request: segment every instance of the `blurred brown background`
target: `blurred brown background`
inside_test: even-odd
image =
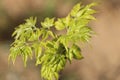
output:
[[[12,33],[13,32],[15,27],[24,22],[24,19],[28,18],[31,16],[37,16],[38,20],[38,23],[44,19],[46,17],[63,17],[67,15],[70,11],[73,6],[74,5],[79,2],[82,2],[83,4],[87,4],[94,1],[99,2],[99,5],[94,8],[99,12],[95,15],[97,19],[96,21],[92,21],[90,24],[93,29],[96,33],[96,35],[91,39],[90,44],[86,45],[82,48],[83,54],[85,58],[83,60],[79,61],[73,61],[72,64],[67,63],[67,64],[64,71],[63,70],[61,75],[60,80],[120,80],[120,29],[120,0],[0,0],[0,80],[41,80],[40,77],[40,72],[39,67],[34,66],[34,61],[29,61],[28,63],[28,67],[24,68],[22,60],[18,57],[14,66],[10,63],[8,66],[8,57],[10,45],[14,39],[10,37]]]

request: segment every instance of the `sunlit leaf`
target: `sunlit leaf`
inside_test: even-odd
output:
[[[65,25],[63,22],[63,19],[58,19],[55,23],[55,27],[57,30],[61,30],[65,29],[66,26]]]
[[[54,18],[50,19],[51,18],[45,18],[44,22],[41,22],[42,27],[45,28],[49,28],[53,26],[54,24]]]
[[[71,63],[73,59],[81,60],[83,57],[81,53],[82,52],[79,46],[78,47],[78,42],[89,42],[90,38],[92,37],[93,33],[92,29],[88,26],[88,24],[91,20],[95,20],[95,16],[94,18],[92,15],[97,12],[90,7],[92,7],[96,5],[96,3],[94,3],[84,6],[80,5],[82,4],[76,4],[71,11],[66,17],[56,19],[56,20],[53,18],[44,18],[46,19],[42,22],[40,27],[36,26],[37,19],[33,17],[29,17],[31,18],[25,20],[25,23],[22,24],[18,26],[15,30],[12,35],[13,38],[14,36],[14,41],[11,45],[10,52],[8,60],[12,60],[14,65],[17,56],[21,56],[23,60],[25,67],[27,64],[28,58],[33,59],[31,58],[35,59],[36,63],[36,65],[40,65],[41,69],[41,76],[43,79],[44,80],[58,80],[59,78],[59,72],[64,69],[67,60]]]
[[[76,15],[80,9],[81,7],[81,5],[80,4],[76,4],[73,8],[70,14],[72,15],[70,16],[76,16]]]

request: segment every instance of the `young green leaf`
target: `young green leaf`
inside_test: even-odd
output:
[[[16,57],[20,55],[22,58],[25,66],[26,66],[28,58],[31,58],[32,60],[33,55],[35,55],[36,65],[41,65],[41,77],[46,80],[58,80],[59,78],[59,72],[64,69],[67,60],[69,60],[71,64],[72,59],[76,59],[79,60],[83,58],[80,47],[77,45],[75,45],[79,42],[89,42],[90,39],[93,34],[93,33],[92,29],[88,26],[88,24],[90,21],[91,20],[96,20],[94,19],[96,18],[91,15],[97,12],[90,7],[92,7],[96,5],[96,3],[94,3],[84,6],[80,5],[82,4],[76,4],[71,11],[67,16],[63,18],[58,18],[55,22],[54,18],[45,18],[45,19],[41,24],[42,27],[36,27],[37,18],[31,17],[28,20],[27,18],[25,23],[18,26],[15,30],[12,35],[13,36],[15,40],[14,41],[11,45],[9,57],[9,60],[12,60],[14,65],[14,63],[16,59]],[[53,31],[54,28],[56,29],[56,31],[67,31],[64,33],[58,34]],[[53,28],[50,27],[55,27]]]
[[[81,5],[80,4],[76,4],[73,8],[71,12],[70,13],[71,16],[75,17],[76,15],[79,11],[81,7]]]
[[[58,19],[55,23],[55,28],[58,30],[62,30],[66,28],[64,27],[66,27],[64,23],[64,19]]]
[[[73,55],[74,58],[77,59],[82,59],[83,57],[81,53],[81,51],[79,47],[80,46],[78,46],[74,44],[73,45],[71,48]]]
[[[51,18],[45,18],[44,22],[41,22],[42,27],[45,28],[49,28],[53,26],[54,24],[54,18],[50,19]]]

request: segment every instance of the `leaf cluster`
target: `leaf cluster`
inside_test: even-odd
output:
[[[88,26],[88,22],[89,24],[90,20],[95,20],[95,18],[91,15],[94,14],[96,11],[92,9],[91,8],[91,7],[97,5],[94,3],[84,6],[80,6],[82,5],[80,4],[75,5],[71,11],[67,16],[63,18],[58,18],[56,21],[55,18],[45,18],[45,19],[41,24],[42,27],[36,27],[36,23],[37,19],[32,17],[28,18],[25,23],[18,26],[15,30],[12,36],[13,36],[15,40],[14,41],[11,45],[9,57],[9,61],[11,59],[13,62],[14,63],[16,59],[17,56],[21,56],[23,60],[25,67],[28,59],[29,58],[33,59],[32,58],[35,54],[36,64],[37,65],[41,65],[41,76],[46,80],[58,80],[59,78],[59,73],[65,66],[67,59],[71,64],[72,59],[76,59],[79,60],[83,58],[80,47],[78,46],[78,42],[88,42],[90,39],[93,33],[92,29],[89,27]],[[66,33],[64,34],[58,34],[51,30],[53,29],[50,28],[53,28],[57,30],[58,31],[66,30]]]

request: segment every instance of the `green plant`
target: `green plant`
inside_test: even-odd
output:
[[[96,3],[92,3],[90,4],[85,6],[81,6],[81,4],[78,4],[74,6],[70,13],[70,14],[66,15],[68,16],[64,18],[58,18],[56,21],[55,18],[47,18],[42,22],[41,23],[41,27],[36,27],[36,18],[31,17],[28,19],[27,19],[25,23],[20,25],[17,27],[12,35],[12,37],[13,35],[15,40],[14,41],[11,45],[9,57],[9,61],[11,59],[13,62],[14,64],[16,57],[20,55],[22,58],[25,66],[26,66],[26,62],[30,56],[31,60],[34,54],[36,61],[36,65],[41,65],[41,76],[46,80],[58,80],[59,76],[59,72],[64,68],[67,60],[71,63],[72,59],[77,59],[79,60],[83,58],[80,47],[77,44],[80,42],[89,42],[89,40],[91,37],[93,33],[92,29],[89,27],[88,26],[88,22],[89,24],[90,20],[95,20],[95,18],[91,15],[94,14],[96,11],[92,9],[91,8],[91,7],[96,5]],[[65,31],[65,33],[59,34],[53,32],[53,29],[56,29],[56,31]]]

